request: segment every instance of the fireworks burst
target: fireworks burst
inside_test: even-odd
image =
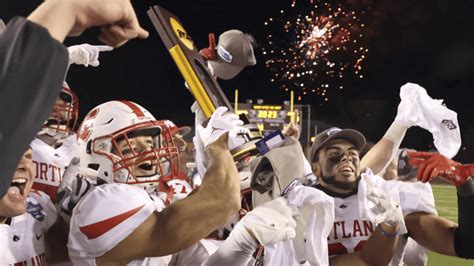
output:
[[[266,58],[266,66],[272,73],[271,81],[285,91],[295,90],[299,101],[305,95],[312,93],[319,95],[328,102],[330,93],[337,90],[342,90],[349,77],[363,78],[363,64],[368,50],[364,44],[364,25],[360,19],[365,15],[365,11],[357,12],[351,9],[349,5],[333,4],[317,0],[308,0],[304,4],[298,3],[294,0],[288,11],[281,10],[279,18],[270,18],[264,23],[269,33],[263,48],[263,53]]]

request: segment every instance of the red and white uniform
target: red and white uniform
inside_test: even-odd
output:
[[[95,258],[100,257],[113,248],[127,237],[147,219],[151,215],[156,211],[161,211],[165,206],[162,200],[157,196],[148,193],[144,190],[130,185],[118,183],[112,183],[95,187],[89,194],[84,197],[74,209],[71,220],[68,244],[69,256],[74,265],[95,265]],[[208,255],[202,244],[199,243],[183,251],[175,254],[162,257],[147,258],[132,261],[127,265],[163,265],[174,264],[173,262],[182,263],[178,265],[200,264]]]
[[[11,218],[10,224],[0,224],[0,245],[1,249],[0,256],[0,265],[19,265],[23,266],[30,265],[46,265],[45,252],[45,233],[55,222],[57,218],[56,209],[48,196],[41,191],[31,190],[27,198],[27,212],[21,215]]]
[[[32,158],[34,165],[35,176],[33,188],[44,192],[49,195],[52,201],[56,202],[56,193],[65,169],[70,164],[71,159],[76,155],[74,145],[76,141],[76,134],[69,137],[64,139],[62,145],[56,149],[50,146],[41,140],[37,138],[32,141],[31,145],[33,152]]]
[[[334,198],[335,210],[335,218],[332,229],[329,234],[328,239],[328,250],[330,256],[356,252],[361,249],[373,231],[376,230],[376,225],[366,219],[362,218],[366,210],[364,204],[364,199],[365,181],[362,179],[359,183],[357,194],[344,198]],[[400,204],[404,217],[410,213],[423,212],[437,214],[435,207],[433,195],[430,185],[418,182],[412,183],[397,181],[386,181],[380,177],[373,175],[369,170],[365,174],[370,178],[376,186],[380,187],[389,193],[393,200]],[[397,249],[391,261],[390,265],[400,265],[406,243],[405,237],[400,237],[398,243]],[[401,227],[401,232],[406,231],[404,223]]]

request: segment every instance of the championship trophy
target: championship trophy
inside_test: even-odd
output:
[[[155,5],[148,10],[148,15],[161,38],[189,87],[192,94],[202,110],[206,118],[209,119],[216,108],[220,106],[226,106],[230,112],[234,112],[233,108],[217,82],[212,76],[208,69],[204,60],[199,53],[199,51],[177,17],[160,6]],[[244,126],[250,130],[249,134],[238,135],[245,140],[244,144],[230,151],[233,157],[235,162],[241,162],[247,157],[259,154],[256,143],[262,139],[262,135],[257,126],[250,123],[245,115],[241,113],[240,118],[244,123]]]

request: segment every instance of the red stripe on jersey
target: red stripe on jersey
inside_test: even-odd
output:
[[[133,112],[138,116],[136,117],[144,117],[144,113],[142,112],[138,106],[131,102],[130,101],[120,100],[120,102],[126,105],[130,108],[131,108]]]
[[[97,238],[106,233],[136,213],[144,207],[144,205],[136,208],[115,216],[86,226],[80,227],[80,231],[87,236],[89,240]]]
[[[36,183],[33,183],[32,189],[41,191],[45,193],[50,197],[52,202],[55,203],[56,203],[56,198],[58,187],[58,186],[47,184],[40,183],[34,182]],[[36,192],[39,196],[40,194]]]
[[[348,253],[348,251],[345,246],[340,243],[333,243],[328,245],[328,252],[330,256],[339,255]]]
[[[22,262],[18,262],[12,265],[17,266],[21,266],[26,265],[26,261]]]
[[[356,252],[360,250],[364,245],[366,242],[367,241],[363,240],[359,242],[354,249],[354,252]]]

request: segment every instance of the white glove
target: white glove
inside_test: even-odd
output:
[[[103,51],[109,51],[113,50],[113,47],[104,45],[98,45],[82,44],[80,45],[76,45],[68,47],[69,57],[69,64],[74,64],[88,66],[90,65],[96,67],[100,64],[98,59],[99,57],[99,53]]]
[[[79,163],[80,161],[78,157],[74,157],[71,161],[69,165],[66,169],[62,177],[62,180],[58,188],[57,194],[57,198],[56,207],[60,216],[66,221],[68,222],[72,213],[73,209],[77,204],[88,192],[92,190],[93,186],[86,180],[82,178],[78,175]]]
[[[391,197],[387,192],[380,188],[375,186],[371,179],[364,175],[362,176],[367,184],[367,188],[365,192],[365,197],[367,198],[368,218],[372,221],[377,225],[384,222],[391,226],[393,226],[402,223],[404,218],[400,207]]]
[[[413,83],[407,83],[401,87],[400,92],[401,101],[398,107],[397,115],[395,121],[408,127],[415,126],[421,127],[432,133],[434,140],[434,144],[440,153],[449,158],[455,157],[461,145],[461,139],[459,125],[457,119],[457,113],[449,109],[443,105],[443,100],[432,99],[427,93],[425,89],[418,85]]]
[[[204,114],[197,101],[194,101],[190,108],[192,113],[194,113],[195,117],[195,127],[197,128],[198,125],[201,125],[207,120]],[[189,90],[188,84],[185,81],[185,87]]]
[[[214,112],[211,117],[206,128],[205,128],[198,124],[197,130],[197,134],[203,143],[205,148],[206,147],[214,142],[225,133],[228,132],[228,145],[229,151],[243,144],[246,141],[242,138],[238,138],[238,135],[241,134],[250,133],[249,129],[242,127],[243,123],[236,114],[228,112],[228,108],[224,107],[218,107]]]
[[[265,203],[257,207],[243,217],[236,225],[226,240],[220,245],[219,249],[206,260],[202,265],[248,265],[248,262],[252,259],[252,255],[259,245],[269,245],[288,240],[295,236],[295,230],[296,222],[291,218],[292,212],[285,199],[280,197],[271,201]]]
[[[253,234],[257,241],[262,245],[269,245],[295,238],[295,233],[296,223],[292,216],[292,210],[288,205],[286,199],[280,197],[260,205],[245,215],[241,221],[237,225],[237,226],[241,225]]]
[[[311,187],[298,185],[287,193],[288,204],[293,208],[293,216],[297,223],[296,231],[296,235],[293,241],[295,256],[296,260],[301,263],[306,261],[313,265],[329,265],[327,254],[328,254],[328,249],[327,237],[330,231],[333,227],[334,217],[334,199],[318,189]]]

